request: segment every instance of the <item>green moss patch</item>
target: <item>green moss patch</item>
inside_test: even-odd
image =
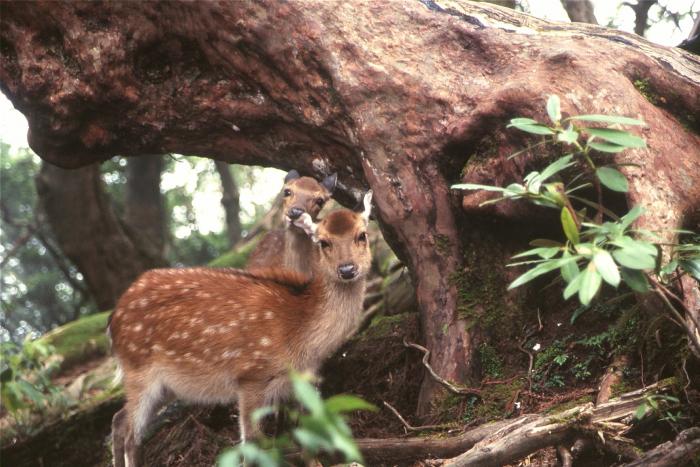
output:
[[[62,369],[84,361],[97,355],[106,355],[109,347],[106,331],[108,318],[111,312],[104,312],[87,316],[66,324],[51,331],[40,338],[38,342],[54,347],[56,355],[63,356]]]
[[[257,237],[246,243],[238,249],[227,252],[210,262],[207,266],[214,267],[220,267],[241,268],[245,267],[250,255],[257,245],[260,240],[264,235],[258,235]]]

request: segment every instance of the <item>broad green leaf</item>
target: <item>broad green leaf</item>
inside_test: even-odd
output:
[[[569,258],[562,258],[545,262],[529,270],[517,278],[509,285],[508,290],[512,289],[524,284],[540,276],[560,267],[565,264],[574,260],[574,256]]]
[[[596,174],[601,183],[611,190],[619,192],[628,192],[628,183],[626,177],[622,173],[615,169],[610,167],[600,167],[596,169]]]
[[[507,127],[514,127],[522,131],[534,134],[543,135],[550,135],[555,134],[553,130],[546,126],[541,124],[532,124],[516,123],[512,123]]]
[[[571,144],[575,143],[578,139],[579,133],[575,131],[571,125],[566,130],[562,131],[557,134],[557,141],[562,142],[567,144]]]
[[[649,291],[650,289],[646,276],[641,271],[632,269],[624,268],[620,270],[622,279],[631,289],[637,292],[643,293]]]
[[[544,168],[540,174],[541,180],[545,181],[557,173],[575,164],[573,161],[572,163],[573,155],[568,155],[558,159]]]
[[[631,269],[641,270],[652,269],[656,266],[655,258],[637,249],[622,248],[620,249],[614,250],[612,254],[615,260],[621,265]]]
[[[626,249],[638,251],[654,257],[656,257],[658,253],[656,246],[648,242],[641,240],[637,240],[632,238],[628,236],[622,236],[609,242],[621,248]]]
[[[620,282],[620,274],[617,265],[610,254],[605,250],[597,250],[593,257],[593,261],[597,270],[605,281],[616,288]]]
[[[623,146],[633,148],[643,148],[647,146],[644,139],[630,133],[620,130],[605,128],[585,128],[585,131],[591,135],[605,140],[612,143]]]
[[[644,213],[644,209],[638,205],[633,207],[630,211],[621,218],[621,224],[624,230],[628,227],[638,218]]]
[[[602,281],[601,276],[598,272],[593,262],[590,262],[586,268],[582,273],[582,278],[578,293],[580,302],[585,305],[588,305],[599,289]]]
[[[603,142],[595,141],[589,141],[588,146],[598,151],[610,153],[618,153],[626,149],[626,146],[622,146],[620,145]]]
[[[294,430],[293,435],[301,445],[310,450],[317,452],[321,450],[332,451],[333,449],[331,442],[318,434],[309,430],[302,428],[298,428]]]
[[[267,406],[256,409],[252,414],[251,417],[254,422],[259,422],[268,415],[272,415],[276,412],[276,408],[272,406]]]
[[[635,411],[634,416],[637,420],[641,420],[644,417],[648,410],[648,405],[645,403],[641,403]]]
[[[561,266],[561,274],[564,279],[569,284],[580,272],[576,261],[572,261],[574,262],[569,262]],[[563,258],[571,257],[571,254],[565,249],[563,256]]]
[[[462,184],[456,184],[451,186],[452,189],[471,190],[481,190],[499,192],[504,192],[508,190],[501,187],[486,185],[467,183]]]
[[[547,101],[546,107],[548,115],[551,121],[556,124],[561,120],[560,101],[559,97],[556,95],[550,95]]]
[[[319,414],[323,412],[323,402],[317,390],[307,381],[298,375],[292,375],[292,383],[295,396],[302,404],[305,407],[313,414]]]
[[[564,299],[567,300],[579,291],[580,286],[583,278],[583,273],[580,273],[572,279],[564,290],[563,295]]]
[[[563,230],[567,238],[575,245],[579,243],[579,231],[573,216],[567,207],[563,207],[561,211],[560,217]]]
[[[341,395],[343,394],[330,397],[324,402],[327,410],[332,413],[338,413],[357,410],[363,410],[376,411],[377,407],[358,397],[350,395]]]
[[[521,117],[517,118],[514,118],[510,120],[510,124],[506,127],[509,127],[518,124],[540,124],[539,122],[533,119],[529,118],[526,118]]]
[[[555,241],[548,239],[536,239],[529,242],[529,245],[537,247],[561,247],[564,245],[560,242]]]
[[[545,259],[548,259],[556,255],[561,249],[560,247],[540,247],[536,248],[522,252],[511,257],[514,259],[518,258],[535,255]]]
[[[680,268],[689,274],[696,280],[700,281],[700,259],[683,259],[679,260],[679,264]]]
[[[28,398],[38,407],[43,405],[46,400],[45,396],[31,384],[24,380],[19,380],[16,384],[23,394]]]
[[[567,120],[579,120],[597,122],[614,124],[616,123],[630,125],[635,125],[646,126],[645,122],[640,120],[628,117],[609,115],[591,114],[589,115],[582,115],[569,117]]]

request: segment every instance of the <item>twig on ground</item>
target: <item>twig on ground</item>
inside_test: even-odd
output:
[[[528,350],[524,347],[528,340],[543,329],[543,326],[541,318],[539,308],[537,311],[538,324],[538,328],[532,330],[525,335],[523,339],[519,344],[519,349],[524,353],[528,355],[529,360],[528,373],[528,387],[529,391],[532,391],[532,372],[534,361],[534,357],[533,353]]]
[[[424,353],[422,363],[429,373],[436,381],[455,394],[468,395],[475,395],[480,396],[482,391],[478,388],[460,387],[444,379],[437,374],[429,364],[430,351],[426,348],[418,344],[407,342],[405,337],[403,341],[404,346],[416,349]]]
[[[407,431],[413,431],[436,430],[441,430],[447,428],[454,428],[454,426],[446,424],[432,425],[413,426],[409,424],[399,412],[392,406],[387,402],[383,400],[383,404],[400,420]]]

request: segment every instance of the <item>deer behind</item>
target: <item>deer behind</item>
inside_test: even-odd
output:
[[[273,230],[266,234],[251,254],[246,268],[250,270],[282,265],[286,268],[306,274],[312,273],[311,261],[313,257],[311,240],[294,222],[304,213],[308,213],[313,221],[317,220],[318,215],[333,193],[337,180],[337,175],[333,174],[327,177],[321,183],[310,177],[301,177],[296,170],[291,170],[285,178],[285,182],[282,190],[283,200],[283,205],[282,209],[285,228]]]
[[[138,448],[150,418],[168,400],[175,398],[197,403],[224,403],[238,400],[241,436],[243,440],[257,435],[260,429],[250,421],[252,410],[285,397],[288,392],[288,369],[315,372],[326,357],[338,348],[360,322],[366,277],[371,260],[366,231],[371,193],[367,193],[364,213],[341,210],[334,212],[315,225],[307,212],[295,222],[313,238],[313,277],[283,269],[248,271],[202,268],[153,270],[142,275],[119,300],[110,324],[114,353],[122,371],[127,400],[125,407],[113,418],[113,445],[115,465],[134,467],[137,463]]]

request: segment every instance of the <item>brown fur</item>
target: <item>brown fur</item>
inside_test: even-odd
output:
[[[289,391],[287,375],[290,368],[302,371],[316,371],[324,359],[337,349],[359,324],[365,287],[365,277],[370,267],[371,258],[367,242],[357,242],[357,233],[366,229],[366,220],[361,215],[345,210],[330,215],[317,225],[316,233],[334,246],[322,249],[312,243],[313,276],[278,268],[250,270],[199,268],[153,270],[143,274],[120,298],[110,323],[113,351],[123,371],[127,403],[113,420],[113,443],[115,465],[123,465],[126,458],[132,467],[138,463],[138,446],[148,422],[159,406],[174,397],[197,403],[223,403],[238,400],[242,437],[255,435],[258,429],[249,418],[253,410],[285,396]],[[349,262],[355,264],[360,274],[353,280],[342,280],[338,274],[338,267]],[[354,220],[342,234],[333,234],[329,228],[339,216]]]

